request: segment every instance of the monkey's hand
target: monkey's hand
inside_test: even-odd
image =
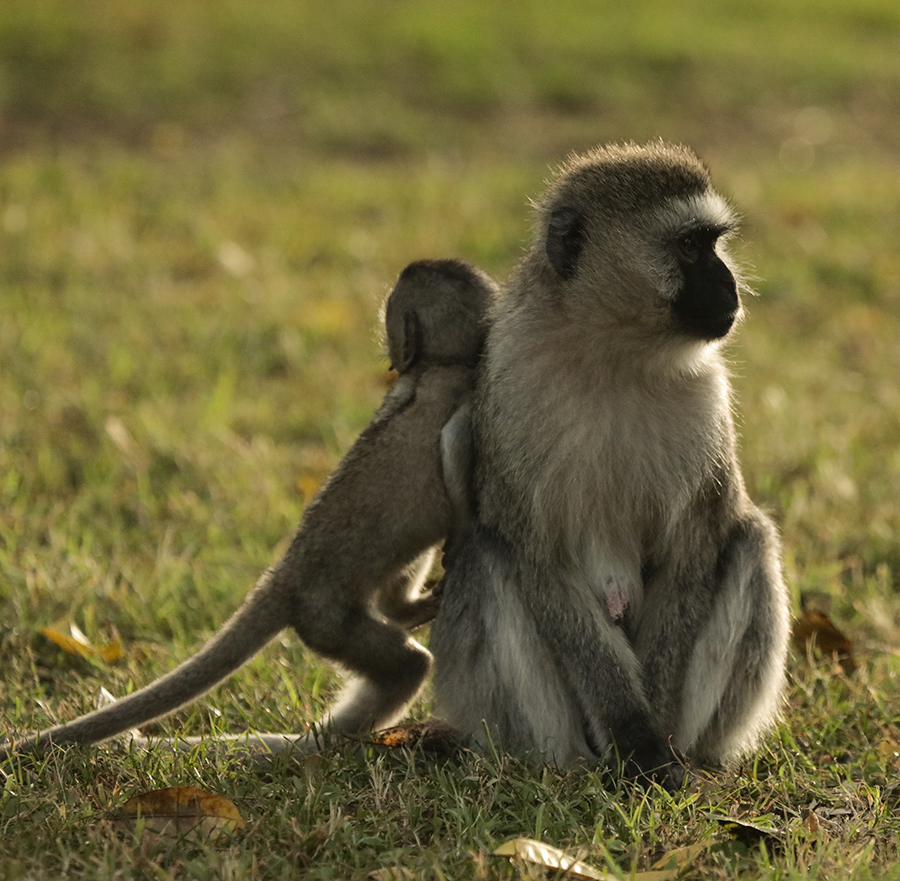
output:
[[[433,620],[440,604],[440,592],[436,589],[440,582],[431,581],[425,584],[426,590],[413,598],[405,599],[402,603],[395,601],[391,608],[384,610],[389,620],[406,630],[413,630]]]
[[[641,785],[656,783],[669,792],[675,792],[683,786],[686,775],[682,758],[656,729],[649,718],[637,716],[627,720],[618,720],[610,732],[621,761],[622,776]]]

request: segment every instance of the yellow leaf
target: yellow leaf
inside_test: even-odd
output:
[[[398,726],[379,731],[370,735],[370,739],[373,743],[390,748],[407,747],[415,744],[410,729],[411,726]]]
[[[890,762],[896,764],[900,758],[900,744],[891,737],[887,737],[879,742],[875,749],[876,753],[881,761],[886,763]]]
[[[370,872],[368,877],[374,881],[416,881],[417,876],[408,869],[401,867],[388,867]]]
[[[144,793],[129,799],[115,815],[114,820],[131,831],[137,828],[137,820],[143,820],[142,831],[158,838],[175,837],[200,842],[214,841],[244,827],[245,823],[233,802],[223,797],[192,786],[165,788]]]
[[[564,870],[566,876],[594,881],[621,881],[616,875],[599,870],[583,862],[574,860],[562,851],[538,841],[519,838],[507,842],[495,849],[494,854],[519,859],[548,868]],[[711,845],[712,840],[677,849],[666,854],[655,863],[652,871],[640,872],[627,876],[632,881],[670,881],[678,876],[682,868],[694,860],[697,856]]]
[[[708,840],[676,849],[667,853],[653,864],[652,869],[656,870],[667,869],[678,869],[689,864],[714,843],[712,839]]]
[[[120,636],[116,633],[114,638],[110,641],[102,645],[96,646],[94,650],[105,663],[115,663],[122,659],[125,655],[125,648]]]
[[[108,663],[113,663],[124,657],[125,651],[121,637],[116,633],[110,641],[104,644],[95,646],[74,623],[68,623],[63,619],[51,625],[41,629],[40,633],[65,651],[70,654],[87,658],[96,658]]]
[[[708,817],[717,821],[735,838],[748,847],[757,846],[761,841],[770,840],[776,841],[783,839],[784,835],[783,831],[769,824],[769,817],[760,817],[755,821],[737,819],[724,814],[710,813]]]
[[[517,838],[500,845],[493,854],[518,859],[548,868],[560,869],[566,872],[567,876],[592,881],[621,881],[614,875],[603,872],[587,864],[567,856],[563,851],[543,843],[531,839]]]
[[[670,881],[679,875],[681,868],[677,868],[661,870],[654,870],[636,873],[630,876],[631,881]]]

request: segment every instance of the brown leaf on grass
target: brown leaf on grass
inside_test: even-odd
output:
[[[517,838],[506,842],[495,849],[493,854],[523,861],[548,868],[562,870],[569,877],[594,881],[618,881],[615,875],[601,871],[583,862],[567,856],[563,851],[539,841],[522,838]]]
[[[763,822],[755,822],[751,820],[739,819],[723,814],[711,813],[709,817],[719,822],[726,831],[742,844],[749,848],[758,846],[764,840],[770,848],[776,843],[784,839],[785,833],[781,830]]]
[[[802,821],[803,826],[812,834],[815,835],[819,833],[821,826],[819,818],[814,810],[809,810]]]
[[[894,765],[895,767],[900,766],[900,744],[894,736],[887,735],[876,745],[875,750],[877,756],[882,763]]]
[[[62,620],[41,629],[40,633],[69,654],[87,658],[99,659],[107,663],[114,663],[122,659],[125,654],[125,648],[120,636],[116,632],[109,642],[99,645],[93,645],[76,624]]]
[[[146,792],[129,799],[115,814],[113,821],[132,832],[138,827],[138,819],[143,821],[142,831],[145,835],[149,834],[156,838],[178,838],[200,843],[210,843],[231,834],[244,827],[245,823],[233,802],[219,795],[192,786],[172,787]]]
[[[601,870],[581,861],[568,856],[562,851],[545,843],[529,839],[517,838],[504,843],[494,850],[493,854],[520,860],[551,869],[562,870],[566,876],[591,881],[614,881],[618,876]],[[712,839],[707,841],[674,850],[666,854],[653,865],[651,871],[639,872],[629,877],[634,881],[668,881],[677,877],[683,868],[690,863],[702,852],[710,847]]]
[[[429,753],[448,754],[456,751],[460,745],[457,732],[445,724],[433,720],[424,722],[398,726],[376,732],[369,736],[369,741],[374,745],[390,749],[419,747]]]
[[[714,842],[712,838],[704,841],[672,850],[665,854],[651,866],[653,870],[677,870],[691,863],[702,853],[710,848]]]
[[[371,735],[371,739],[373,743],[391,748],[397,748],[414,745],[418,739],[417,726],[408,725],[410,726],[397,726],[377,732]]]
[[[812,607],[805,607],[802,616],[795,621],[792,636],[794,644],[798,650],[804,653],[810,650],[835,657],[846,674],[852,674],[857,667],[853,654],[853,645],[849,638],[837,628],[826,614]]]
[[[374,881],[416,881],[418,876],[410,870],[403,867],[387,867],[381,869],[375,870],[369,873],[368,878]]]

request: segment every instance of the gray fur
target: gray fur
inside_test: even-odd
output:
[[[474,404],[477,520],[448,574],[430,645],[435,657],[435,698],[446,719],[473,745],[484,747],[488,735],[502,747],[535,754],[556,763],[607,756],[615,747],[631,776],[649,775],[672,788],[684,778],[675,751],[699,763],[716,763],[751,747],[777,714],[783,685],[789,614],[775,528],[747,497],[736,456],[729,382],[719,343],[739,316],[738,288],[723,242],[736,223],[726,203],[711,189],[707,170],[688,149],[661,144],[603,148],[566,164],[540,203],[532,246],[495,306]],[[714,245],[691,250],[707,231]]]
[[[419,261],[406,267],[386,303],[386,335],[390,358],[401,374],[369,425],[307,508],[298,531],[283,559],[264,573],[241,607],[199,653],[156,682],[104,708],[13,745],[7,752],[64,743],[99,741],[159,717],[198,697],[237,669],[287,626],[292,626],[306,645],[352,674],[346,689],[315,732],[305,735],[244,735],[237,737],[274,750],[315,747],[317,734],[326,729],[340,735],[359,735],[395,722],[416,696],[430,668],[431,654],[404,632],[433,618],[439,599],[422,589],[437,547],[446,538],[462,535],[472,510],[467,491],[471,461],[471,437],[466,425],[475,371],[486,333],[486,314],[497,287],[487,275],[459,260]]]

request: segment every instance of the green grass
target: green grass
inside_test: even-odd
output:
[[[899,878],[900,450],[900,173],[900,8],[888,0],[742,3],[420,2],[189,0],[179,3],[10,0],[0,14],[0,725],[19,734],[91,709],[102,685],[118,695],[147,682],[196,650],[288,543],[312,486],[334,467],[383,394],[386,367],[377,338],[378,304],[405,263],[420,256],[462,256],[503,278],[517,261],[528,235],[528,200],[564,155],[606,140],[662,136],[692,142],[747,218],[740,256],[752,269],[760,295],[732,347],[745,474],[753,495],[782,524],[787,571],[795,594],[816,591],[854,642],[860,669],[846,676],[829,662],[795,657],[785,719],[755,755],[729,770],[702,775],[676,797],[615,785],[582,767],[555,771],[500,756],[357,755],[346,749],[262,777],[216,754],[129,756],[107,747],[70,750],[8,768],[0,804],[0,877],[363,878],[380,866],[403,865],[425,879],[543,877],[485,854],[509,837],[537,837],[627,876],[676,846],[715,839],[688,872],[699,878]],[[165,733],[301,728],[319,714],[338,683],[334,674],[287,635],[211,696],[152,728]],[[125,798],[146,789],[191,783],[234,799],[249,826],[222,846],[152,846],[116,831],[108,820]],[[120,632],[129,650],[123,662],[109,666],[65,656],[37,631],[60,618],[77,622],[96,641]],[[775,829],[760,840],[736,840],[718,817],[728,815]]]

